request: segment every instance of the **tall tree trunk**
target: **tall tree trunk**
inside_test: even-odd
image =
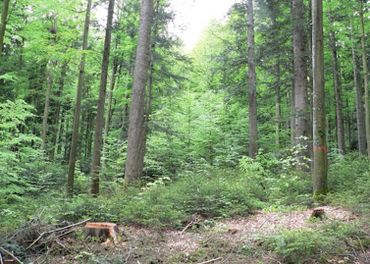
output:
[[[131,104],[129,118],[128,143],[126,164],[125,165],[125,180],[127,184],[134,181],[140,177],[142,173],[144,161],[144,157],[145,141],[142,137],[145,137],[145,125],[144,121],[145,109],[145,88],[148,77],[148,72],[150,65],[150,40],[153,15],[153,0],[141,0],[141,19],[135,65]]]
[[[313,24],[312,33],[312,53],[313,63],[312,61],[313,69],[313,153],[314,166],[313,171],[313,186],[314,198],[322,194],[326,194],[327,190],[327,159],[326,130],[325,105],[324,59],[323,36],[323,15],[322,0],[312,0],[312,20]]]
[[[7,19],[8,21],[9,6],[10,0],[4,0],[3,2],[1,18],[0,31],[0,57],[1,59],[3,49],[5,32],[6,31]]]
[[[54,148],[51,152],[51,157],[52,161],[55,157],[56,152],[57,154],[59,132],[61,125],[60,126],[61,120],[61,98],[64,88],[65,82],[65,78],[68,66],[67,62],[62,65],[61,70],[59,82],[59,88],[55,95],[56,99],[56,103],[54,117],[54,123],[55,129],[54,127],[53,144],[53,148]]]
[[[108,102],[104,128],[104,138],[106,138],[109,132],[112,114],[113,96],[113,92],[115,88],[116,83],[117,75],[118,68],[119,66],[117,62],[115,62],[113,63],[111,80],[110,86],[107,93],[107,102]]]
[[[253,0],[247,0],[247,14],[248,40],[248,76],[249,114],[249,156],[253,158],[257,155],[258,149],[257,115],[256,80],[255,59],[255,50],[254,27],[254,15]]]
[[[280,137],[281,113],[281,96],[280,77],[280,63],[278,58],[275,66],[276,70],[276,77],[275,92],[276,90],[275,99],[275,122],[276,126],[275,131],[275,143],[278,148],[279,148],[280,144]]]
[[[309,121],[308,112],[307,77],[306,55],[305,36],[305,8],[303,0],[292,0],[293,35],[293,47],[294,69],[294,94],[295,128],[295,144],[303,146],[306,146],[308,142],[308,119]],[[309,154],[307,150],[303,150],[298,153],[298,157],[304,162],[304,158],[307,158]]]
[[[113,102],[113,92],[115,87],[117,75],[117,71],[118,67],[117,59],[114,59],[113,65],[112,68],[112,74],[111,79],[110,86],[107,92],[107,104],[108,102],[107,109],[105,119],[103,138],[104,143],[102,157],[102,162],[101,167],[105,169],[105,160],[108,153],[107,142],[109,132],[110,128],[112,114],[113,112],[112,108]]]
[[[288,95],[288,103],[290,103],[290,121],[289,119],[290,127],[290,140],[292,145],[295,145],[295,106],[294,83],[294,78],[292,78],[292,85],[290,91],[290,92]]]
[[[53,80],[52,81],[51,63],[49,63],[49,65],[46,70],[46,74],[47,84],[45,100],[44,105],[44,109],[43,113],[41,138],[42,140],[42,149],[46,152],[47,152],[46,145],[48,128],[48,124],[49,110],[51,93]]]
[[[103,139],[104,115],[105,98],[107,82],[109,64],[109,60],[111,41],[112,26],[113,20],[115,0],[109,0],[108,15],[105,36],[103,55],[101,73],[100,85],[98,103],[97,108],[96,123],[94,139],[93,160],[92,159],[91,174],[92,181],[91,190],[91,194],[96,196],[99,192],[99,176],[101,157],[101,150],[103,142],[102,139]]]
[[[79,73],[77,87],[75,107],[73,119],[72,137],[71,148],[69,158],[69,163],[67,185],[67,192],[68,196],[73,196],[74,180],[74,176],[77,153],[79,137],[80,120],[81,110],[82,93],[84,85],[85,67],[86,56],[85,52],[88,47],[88,40],[90,20],[90,16],[91,10],[92,0],[88,0],[87,5],[85,16],[84,29],[83,33],[82,52],[81,59],[79,67]]]
[[[341,95],[341,84],[340,67],[338,59],[338,53],[336,43],[336,37],[335,33],[332,29],[329,33],[329,39],[333,62],[332,67],[333,74],[334,90],[335,95],[336,117],[336,121],[337,143],[338,149],[341,154],[345,154],[345,131],[344,127],[343,106]],[[331,25],[334,21],[329,12],[329,18]]]
[[[60,145],[60,141],[61,135],[63,131],[62,132],[63,126],[63,118],[64,112],[62,108],[58,116],[58,120],[56,132],[54,142],[53,158],[57,157],[59,152]]]
[[[360,6],[360,14],[361,36],[362,58],[363,64],[363,68],[364,88],[365,92],[364,96],[365,110],[365,123],[366,131],[367,147],[367,151],[369,159],[370,159],[370,118],[369,97],[368,76],[367,51],[366,53],[366,39],[364,21],[364,15],[363,0],[360,0],[361,5]]]
[[[353,76],[356,96],[356,112],[357,126],[358,148],[360,153],[364,155],[367,155],[366,142],[365,116],[363,105],[363,93],[359,78],[358,62],[356,54],[355,43],[353,35],[353,27],[351,23],[351,28],[352,50],[352,54]]]

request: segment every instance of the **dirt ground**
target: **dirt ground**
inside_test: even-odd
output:
[[[261,237],[273,235],[284,229],[297,229],[307,227],[314,227],[328,221],[333,220],[348,222],[356,220],[358,216],[348,210],[339,207],[323,206],[326,217],[324,221],[309,221],[312,210],[285,212],[258,212],[254,215],[226,220],[212,221],[203,221],[199,224],[189,225],[187,229],[180,231],[173,230],[161,231],[132,226],[121,226],[120,230],[124,234],[122,240],[115,245],[72,239],[61,242],[59,253],[64,257],[55,257],[55,253],[33,259],[33,263],[63,264],[68,263],[108,263],[151,264],[164,263],[173,264],[180,263],[249,264],[268,263],[266,264],[283,263],[273,253],[256,249]],[[328,263],[349,263],[370,264],[370,252],[365,252],[358,254],[355,260],[344,257],[329,259]]]

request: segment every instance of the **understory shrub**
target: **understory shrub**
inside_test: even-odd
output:
[[[281,257],[285,263],[293,263],[297,264],[302,263],[313,263],[316,261],[324,260],[333,255],[334,254],[343,254],[354,249],[362,250],[364,246],[368,246],[369,235],[362,231],[359,225],[352,223],[333,222],[314,229],[308,228],[293,230],[285,230],[276,235],[264,238],[263,242],[263,246],[267,249],[272,251]]]

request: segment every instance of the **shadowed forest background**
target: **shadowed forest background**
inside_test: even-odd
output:
[[[169,0],[1,0],[0,37],[0,257],[17,257],[19,263],[205,263],[210,260],[214,263],[370,263],[370,162],[369,53],[370,3],[366,0],[236,0],[222,21],[212,20],[193,51],[186,52],[178,31],[171,29],[176,15]],[[86,220],[117,223],[127,232],[125,242],[104,250],[98,241],[88,241],[77,229],[69,234],[46,241],[37,240],[38,236]],[[321,207],[326,217],[310,216],[311,209]],[[180,237],[185,248],[176,248],[170,241]]]

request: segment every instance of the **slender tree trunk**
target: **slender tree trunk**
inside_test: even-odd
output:
[[[118,68],[118,63],[114,61],[112,69],[112,73],[110,87],[108,90],[107,95],[107,101],[108,103],[106,116],[105,120],[104,133],[104,138],[106,138],[107,137],[109,132],[112,114],[113,96],[113,92],[115,88],[117,76]]]
[[[275,104],[275,122],[276,126],[275,131],[275,143],[278,148],[280,147],[280,137],[281,113],[281,102],[280,75],[280,63],[278,59],[275,66],[276,70],[276,82],[275,87],[276,85]]]
[[[54,148],[51,152],[51,157],[52,161],[55,157],[56,152],[57,154],[58,144],[58,140],[60,126],[61,120],[61,97],[64,89],[66,72],[67,72],[68,64],[64,62],[61,69],[61,73],[59,81],[59,88],[55,95],[56,99],[56,103],[54,117],[54,126],[55,124],[53,139],[53,148]]]
[[[142,137],[145,137],[145,122],[144,118],[145,112],[145,88],[148,77],[148,72],[150,65],[150,40],[153,15],[153,0],[141,0],[141,19],[136,57],[132,95],[129,119],[128,142],[127,157],[125,167],[125,179],[126,183],[131,183],[140,177],[142,173],[144,161],[144,156],[145,142]]]
[[[303,0],[292,0],[293,35],[293,47],[294,69],[294,93],[295,101],[294,99],[295,121],[295,145],[307,146],[308,132],[308,106],[307,83],[306,49],[305,42],[305,8]],[[297,154],[303,163],[305,158],[309,156],[307,150],[303,150]]]
[[[111,79],[110,86],[107,92],[107,101],[108,105],[107,106],[107,110],[105,120],[104,130],[103,137],[104,144],[103,148],[102,159],[101,167],[105,169],[105,160],[108,153],[107,142],[109,132],[110,128],[112,113],[113,97],[113,93],[115,86],[117,75],[117,70],[118,66],[116,58],[114,62],[113,61],[112,74]]]
[[[365,125],[366,129],[367,149],[367,153],[370,160],[370,118],[369,97],[368,76],[367,51],[366,53],[366,39],[364,21],[364,15],[363,0],[360,0],[361,5],[360,6],[360,14],[361,36],[362,58],[363,64],[363,68],[364,88],[365,92],[364,96],[365,110]]]
[[[292,84],[289,95],[287,96],[289,97],[288,100],[290,104],[290,140],[292,145],[295,145],[295,104],[294,85],[294,81],[292,77]]]
[[[47,67],[46,72],[47,86],[45,99],[43,115],[42,130],[41,134],[42,144],[42,148],[45,152],[47,151],[46,146],[47,137],[48,125],[49,110],[51,93],[53,80],[52,79],[51,65],[49,62],[49,67]]]
[[[107,23],[105,37],[102,64],[100,85],[98,102],[96,119],[96,123],[94,139],[93,160],[92,159],[91,174],[92,181],[91,190],[91,194],[95,195],[99,194],[99,176],[101,157],[101,152],[103,140],[104,114],[105,98],[107,82],[109,64],[109,60],[111,41],[111,37],[115,0],[109,0],[108,13]]]
[[[312,41],[313,49],[312,47],[313,69],[313,148],[314,155],[313,156],[314,163],[313,174],[313,191],[315,197],[322,194],[326,194],[327,190],[327,153],[328,151],[326,143],[326,130],[325,105],[324,58],[323,35],[323,15],[322,0],[312,0],[312,20],[313,24],[312,33]]]
[[[336,37],[335,33],[332,29],[329,33],[329,39],[333,62],[332,67],[333,74],[334,90],[335,97],[336,115],[336,121],[337,143],[338,149],[341,154],[345,154],[345,132],[344,125],[343,108],[343,104],[341,96],[341,84],[340,67],[338,59],[338,54],[336,44]],[[334,23],[333,19],[331,18],[331,14],[329,14],[330,19],[330,23]]]
[[[63,118],[64,112],[63,114],[63,109],[62,109],[59,114],[56,132],[54,144],[54,149],[53,158],[57,157],[59,152],[60,142],[61,135],[63,127]]]
[[[87,5],[85,17],[83,36],[82,51],[81,59],[79,67],[79,72],[76,97],[75,108],[73,119],[72,137],[71,148],[69,158],[69,163],[67,185],[67,192],[68,196],[73,196],[74,180],[74,176],[76,160],[78,144],[79,137],[80,117],[81,113],[81,109],[82,93],[84,84],[85,66],[86,56],[85,52],[88,47],[88,39],[90,20],[90,14],[91,10],[92,0],[88,0]]]
[[[247,14],[248,40],[248,75],[249,113],[249,156],[253,158],[257,155],[258,149],[257,113],[256,82],[255,57],[255,50],[254,27],[254,15],[253,0],[247,0]]]
[[[368,154],[367,153],[366,144],[366,139],[365,118],[363,104],[363,92],[361,88],[359,77],[358,63],[355,48],[355,43],[353,35],[353,28],[351,23],[351,28],[352,50],[352,57],[353,71],[353,75],[356,97],[356,112],[358,140],[358,148],[360,153],[364,155]]]
[[[2,12],[1,16],[0,33],[0,57],[1,59],[4,43],[4,39],[6,28],[8,17],[10,0],[3,0]]]

